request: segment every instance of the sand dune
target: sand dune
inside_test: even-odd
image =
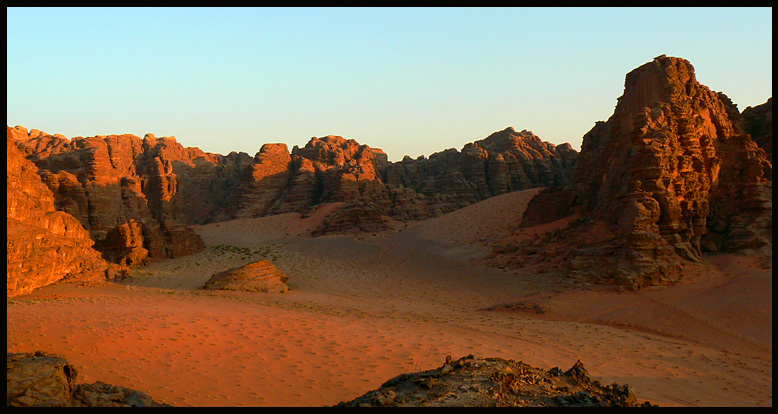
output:
[[[771,268],[759,267],[756,256],[740,255],[718,256],[687,268],[687,276],[676,286],[622,294],[595,287],[585,290],[568,288],[549,276],[484,267],[477,259],[489,253],[485,243],[516,225],[534,189],[499,196],[431,220],[399,226],[400,230],[375,236],[306,237],[336,205],[326,206],[308,217],[290,214],[196,226],[208,246],[202,253],[160,262],[135,271],[135,280],[90,289],[55,285],[7,301],[7,352],[27,352],[39,349],[64,355],[80,369],[79,382],[102,381],[148,392],[155,400],[178,406],[320,406],[354,398],[401,373],[438,367],[449,353],[455,358],[468,354],[519,360],[546,369],[556,366],[567,368],[580,358],[593,376],[603,382],[630,383],[639,399],[670,406],[772,406],[772,347]],[[213,273],[265,258],[289,275],[290,293],[276,294],[207,291],[199,289]],[[541,306],[546,313],[496,312],[482,309],[518,301]]]

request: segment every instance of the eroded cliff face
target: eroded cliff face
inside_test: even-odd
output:
[[[33,130],[28,134],[23,127],[15,127],[14,132],[16,145],[39,169],[40,176],[54,194],[56,209],[69,213],[78,219],[96,243],[95,247],[104,253],[104,257],[117,263],[136,265],[147,263],[147,257],[174,257],[198,251],[204,247],[202,239],[177,220],[183,217],[199,218],[206,216],[218,206],[208,192],[220,178],[215,172],[214,157],[195,148],[184,148],[172,138],[157,138],[149,134],[143,139],[133,135],[115,135],[68,139],[60,135],[50,135]]]
[[[338,136],[313,137],[303,148],[294,147],[290,153],[285,144],[265,144],[253,158],[247,154],[234,152],[224,156],[184,147],[171,137],[116,135],[69,139],[17,126],[13,131],[17,146],[39,167],[41,176],[54,193],[57,208],[78,218],[96,241],[96,246],[109,260],[130,265],[142,264],[155,257],[173,257],[202,249],[198,236],[187,230],[186,225],[293,212],[307,214],[317,205],[335,202],[343,203],[314,234],[379,231],[387,228],[386,217],[404,221],[436,216],[498,194],[539,186],[565,184],[565,172],[574,164],[577,154],[568,144],[553,146],[527,131],[517,132],[510,128],[468,145],[460,152],[453,149],[434,154],[430,158],[390,163],[384,151]]]
[[[331,135],[319,138],[313,136],[303,148],[294,147],[291,153],[290,174],[292,178],[287,188],[283,189],[281,196],[270,210],[270,214],[290,212],[307,213],[313,206],[324,203],[350,201],[380,189],[383,185],[382,177],[387,164],[387,156],[382,150],[361,145],[354,140]]]
[[[766,103],[752,107],[748,107],[742,112],[740,124],[742,129],[747,133],[750,134],[759,147],[765,150],[768,160],[772,163],[772,97]]]
[[[528,208],[527,217],[537,221],[538,209],[547,209],[554,198],[568,206],[567,213],[577,213],[585,220],[606,222],[613,236],[598,242],[605,257],[588,254],[594,246],[590,243],[573,252],[576,273],[599,274],[633,288],[678,281],[685,261],[698,261],[703,251],[729,251],[771,245],[771,165],[762,149],[730,119],[737,116],[737,110],[723,94],[718,94],[697,82],[692,65],[686,60],[662,55],[626,75],[624,92],[607,122],[598,122],[584,137],[578,163],[571,173],[571,184],[554,195],[547,192]],[[581,226],[577,231],[586,231],[589,226]]]
[[[289,185],[289,181],[292,176],[292,159],[286,144],[264,144],[254,158],[254,162],[246,172],[244,185],[240,191],[242,194],[239,208],[236,212],[235,217],[240,218],[260,217],[268,213],[273,207],[280,208],[277,202],[282,196]]]
[[[55,198],[50,189],[43,183],[35,165],[26,159],[16,146],[14,140],[14,131],[7,127],[7,297],[27,294],[39,287],[64,280],[84,284],[97,283],[121,275],[121,269],[104,261],[99,252],[92,248],[94,242],[78,220],[69,214],[55,209]]]
[[[575,165],[578,153],[568,144],[554,145],[525,130],[518,132],[510,127],[502,131],[495,132],[484,139],[465,145],[461,152],[451,149],[433,154],[428,158],[411,159],[407,157],[398,163],[391,164],[387,172],[387,184],[409,188],[436,202],[438,209],[445,213],[491,197],[509,192],[538,187],[561,186],[567,183],[567,173]]]
[[[574,164],[578,154],[568,144],[554,145],[543,141],[529,131],[518,132],[510,128],[496,132],[484,139],[464,146],[461,152],[451,149],[413,160],[408,157],[397,163],[387,163],[385,154],[379,150],[369,148],[341,151],[346,157],[334,157],[330,151],[326,157],[310,155],[322,152],[310,149],[299,152],[302,157],[313,160],[314,165],[328,165],[327,170],[340,179],[336,181],[322,180],[324,189],[333,189],[331,193],[324,192],[326,201],[344,201],[344,205],[331,214],[313,234],[341,233],[350,231],[373,232],[386,229],[385,218],[389,217],[402,221],[434,217],[502,193],[542,186],[564,185],[568,171]],[[324,147],[313,141],[307,146]]]

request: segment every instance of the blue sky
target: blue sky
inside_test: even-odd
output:
[[[276,142],[302,146],[313,136],[339,135],[386,151],[392,161],[464,146],[505,128],[526,129],[555,144],[568,142],[580,150],[582,136],[599,120],[607,120],[622,92],[626,73],[662,54],[687,58],[694,66],[699,81],[714,90],[726,93],[741,109],[765,102],[772,94],[772,8],[449,8],[149,8],[7,8],[7,123],[72,137],[127,133],[175,137],[185,146],[195,146],[209,152],[226,154],[233,150],[255,154],[263,143]]]

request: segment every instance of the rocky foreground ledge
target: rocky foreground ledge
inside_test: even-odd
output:
[[[148,394],[119,386],[110,385],[99,381],[91,384],[75,384],[78,374],[77,370],[63,356],[37,351],[33,353],[7,353],[7,406],[24,407],[162,407],[170,405],[155,402]]]
[[[591,379],[579,360],[567,372],[555,367],[547,371],[519,362],[497,358],[479,359],[469,355],[452,362],[450,356],[440,368],[419,372],[402,374],[385,382],[378,390],[370,391],[354,400],[338,403],[337,407],[406,406],[492,407],[508,406],[591,407],[618,407],[655,406],[647,401],[639,404],[632,388],[628,385],[611,384],[603,386],[599,381]],[[33,353],[7,353],[7,406],[90,407],[160,407],[169,405],[156,402],[148,395],[142,392],[100,382],[76,385],[77,371],[63,356],[37,351]]]
[[[612,384],[603,386],[599,381],[591,379],[579,360],[567,372],[555,367],[547,371],[519,362],[497,358],[479,359],[469,355],[453,362],[448,358],[442,367],[422,372],[403,374],[389,380],[378,389],[369,392],[353,400],[339,403],[337,407],[390,406],[498,407],[602,407],[613,406],[622,407],[655,406],[648,402],[638,403],[634,392],[629,385]]]

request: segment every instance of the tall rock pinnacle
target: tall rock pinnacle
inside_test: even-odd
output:
[[[729,118],[737,115],[737,110],[726,97],[697,82],[693,66],[686,60],[662,55],[626,74],[624,93],[618,100],[614,113],[606,122],[598,122],[584,137],[576,168],[571,173],[572,185],[564,189],[571,209],[583,217],[607,223],[616,238],[607,244],[619,246],[607,261],[607,270],[597,265],[597,271],[634,288],[679,280],[684,260],[698,261],[704,251],[738,250],[771,244],[771,165],[762,149]]]

